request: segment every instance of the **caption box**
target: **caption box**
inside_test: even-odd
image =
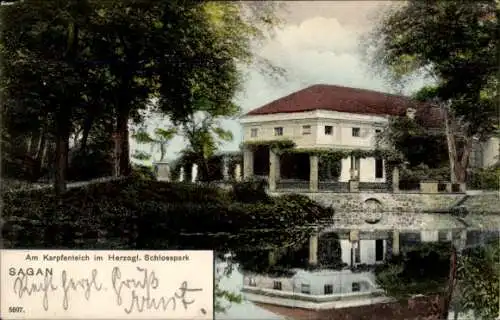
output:
[[[90,251],[68,250],[0,250],[1,279],[0,318],[5,319],[168,319],[213,319],[214,261],[213,251]]]

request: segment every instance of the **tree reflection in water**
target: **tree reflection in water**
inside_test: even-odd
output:
[[[406,301],[413,296],[421,294],[428,296],[435,294],[443,296],[446,290],[448,282],[452,242],[442,240],[438,242],[425,242],[414,232],[405,234],[401,232],[400,255],[392,255],[390,251],[392,244],[391,236],[386,238],[385,248],[387,252],[385,261],[376,265],[360,265],[349,267],[342,260],[342,251],[341,240],[345,242],[345,232],[338,233],[334,232],[321,234],[318,239],[317,265],[309,265],[309,240],[313,228],[298,228],[294,230],[279,230],[245,231],[235,234],[202,235],[177,237],[171,241],[176,241],[178,248],[187,249],[214,249],[219,261],[227,261],[225,270],[221,270],[220,277],[230,277],[236,267],[243,274],[252,274],[263,275],[273,278],[289,278],[293,283],[293,292],[300,292],[300,285],[305,281],[295,279],[304,271],[315,272],[320,269],[333,271],[348,268],[354,272],[373,270],[376,277],[377,284],[381,286],[387,295],[396,298],[400,301]],[[230,303],[237,303],[241,302],[240,294],[227,291],[219,286],[216,293],[217,300],[224,300]],[[223,311],[221,306],[217,311]]]

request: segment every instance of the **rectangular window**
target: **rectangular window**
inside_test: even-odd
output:
[[[333,135],[333,126],[325,126],[325,131],[324,129],[325,135]]]
[[[381,130],[380,129],[376,129],[375,132],[376,134],[380,134],[381,132]]]
[[[303,125],[302,128],[302,134],[305,135],[310,135],[311,133],[311,126],[309,125]]]
[[[352,282],[352,292],[359,292],[360,290],[360,284],[358,282],[354,282],[353,284]]]
[[[383,240],[381,239],[377,239],[375,245],[375,260],[378,261],[383,261],[384,257],[384,247]]]
[[[274,130],[274,135],[277,136],[282,136],[283,134],[283,127],[275,127]]]
[[[258,129],[256,128],[252,128],[251,131],[251,137],[257,137],[258,135]]]
[[[310,285],[308,284],[301,284],[301,293],[308,294],[310,294]]]
[[[355,264],[361,263],[360,254],[360,241],[354,241],[352,244],[351,252],[353,257],[352,258]]]
[[[356,128],[352,128],[352,136],[355,137],[360,137],[360,128],[354,127]]]
[[[324,292],[325,296],[327,294],[333,294],[333,285],[324,285]]]
[[[381,158],[376,158],[375,161],[375,178],[383,178],[383,159]]]
[[[274,281],[273,284],[273,289],[278,290],[282,290],[282,285],[281,281]]]

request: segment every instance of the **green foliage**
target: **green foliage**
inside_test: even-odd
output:
[[[182,132],[184,136],[188,141],[189,145],[184,151],[184,154],[188,154],[194,159],[193,163],[197,163],[199,170],[199,177],[201,181],[209,181],[211,177],[209,165],[209,159],[214,157],[215,153],[222,143],[232,141],[233,135],[231,131],[223,129],[219,121],[212,115],[205,112],[194,115],[184,122]]]
[[[243,75],[239,66],[252,64],[276,71],[266,59],[254,55],[252,48],[254,41],[263,38],[266,31],[275,26],[275,4],[242,2],[229,4],[216,2],[144,1],[127,0],[50,2],[26,0],[1,8],[3,30],[1,51],[2,61],[2,128],[2,148],[12,158],[31,153],[25,149],[16,152],[14,137],[22,136],[25,142],[36,132],[55,133],[54,137],[59,139],[56,159],[62,159],[55,168],[59,182],[64,183],[66,148],[61,148],[73,133],[81,143],[83,152],[91,130],[96,127],[105,132],[115,131],[115,174],[126,175],[129,171],[128,121],[133,119],[136,123],[144,120],[143,110],[150,109],[151,98],[156,98],[152,109],[161,113],[177,124],[183,124],[197,111],[206,112],[214,117],[237,114],[240,110],[233,102],[234,95],[241,87]],[[158,129],[150,140],[143,136],[149,144],[158,140],[163,159],[165,144],[172,132]],[[229,140],[229,133],[217,129],[214,133],[224,140]]]
[[[471,3],[456,1],[429,2],[414,0],[395,6],[380,18],[379,22],[367,44],[370,49],[375,49],[372,57],[375,66],[380,67],[397,83],[416,75],[424,75],[432,78],[437,86],[434,90],[426,90],[422,93],[426,98],[434,96],[441,101],[450,101],[453,112],[463,122],[462,127],[465,131],[467,137],[488,135],[497,125],[498,108],[495,104],[497,93],[493,88],[497,87],[497,44],[496,31],[498,27],[498,18],[497,3],[491,0]]]
[[[295,144],[292,140],[286,139],[282,139],[278,140],[269,140],[253,141],[249,141],[245,142],[243,146],[246,147],[253,148],[264,147],[264,146],[268,147],[272,150],[274,150],[277,152],[284,152],[291,149],[295,148]]]
[[[472,189],[487,190],[499,190],[500,184],[500,168],[491,167],[489,168],[479,169],[475,169],[469,174],[468,179],[468,188]]]
[[[271,199],[267,192],[266,193],[267,183],[264,179],[255,179],[250,181],[238,182],[233,184],[233,192],[235,201],[246,203],[266,202],[270,202]]]
[[[141,151],[137,151],[137,150],[133,153],[132,158],[133,158],[140,161],[146,161],[151,159],[151,154]]]
[[[411,119],[407,117],[394,117],[389,120],[388,125],[377,138],[379,144],[391,145],[394,150],[393,152],[398,154],[413,167],[423,163],[433,168],[439,167],[448,163],[449,161],[445,133],[433,130],[429,130],[426,126],[424,121],[419,118]]]
[[[195,186],[188,184],[175,184],[131,178],[122,180],[69,189],[61,198],[62,202],[56,201],[53,194],[47,194],[47,190],[12,192],[3,193],[4,208],[3,213],[4,224],[2,231],[5,246],[11,248],[22,247],[45,248],[108,248],[112,246],[119,249],[158,249],[182,244],[177,242],[181,232],[223,232],[236,233],[242,230],[258,228],[275,228],[288,233],[290,228],[296,225],[312,223],[322,218],[331,218],[333,212],[314,205],[307,199],[292,199],[288,197],[273,198],[266,202],[249,203],[235,202],[233,193],[212,187]],[[246,239],[246,244],[256,240]]]
[[[137,165],[133,165],[132,168],[132,176],[133,176],[139,179],[146,180],[156,180],[156,176],[153,170],[153,166]]]
[[[154,134],[153,138],[144,128],[141,128],[132,134],[132,137],[140,144],[149,144],[151,147],[151,153],[156,149],[160,152],[160,157],[159,161],[163,161],[165,157],[167,147],[170,141],[174,138],[178,131],[176,127],[171,127],[166,129],[158,128],[154,129]],[[136,159],[141,160],[149,160],[152,156],[145,153],[137,153],[132,156]]]
[[[417,183],[423,180],[450,181],[450,172],[448,167],[444,167],[436,169],[432,169],[428,167],[428,166],[424,164],[419,165],[411,168],[404,167],[400,169],[400,180],[404,180],[404,181]]]
[[[112,159],[108,151],[99,149],[94,145],[92,145],[84,151],[79,148],[70,152],[70,156],[67,177],[69,181],[86,181],[101,177],[111,176],[112,172]]]
[[[463,310],[473,310],[475,317],[483,319],[493,319],[498,316],[499,308],[499,299],[498,284],[500,280],[500,245],[498,240],[483,246],[472,249],[462,253],[458,259],[457,276],[457,287],[458,291],[460,308]]]
[[[423,243],[403,251],[400,256],[394,257],[376,270],[376,278],[377,282],[389,295],[399,299],[406,299],[412,295],[421,294],[425,295],[429,294],[442,293],[446,287],[449,274],[451,251],[451,247],[449,243]]]
[[[345,149],[316,149],[302,148],[300,149],[294,149],[288,150],[285,152],[298,153],[307,153],[313,155],[317,155],[321,159],[327,161],[331,161],[335,162],[345,158],[348,158],[352,156],[358,158],[362,158],[377,157],[385,159],[388,163],[398,163],[402,162],[402,159],[398,153],[391,150],[382,149],[370,150],[355,149],[351,150]]]

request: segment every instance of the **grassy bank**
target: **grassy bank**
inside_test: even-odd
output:
[[[223,232],[235,234],[247,229],[270,228],[281,230],[314,223],[318,220],[332,217],[333,211],[318,205],[305,197],[294,195],[271,198],[250,183],[238,184],[231,192],[214,187],[185,184],[175,184],[131,178],[125,180],[102,183],[68,190],[59,202],[49,190],[40,190],[17,192],[8,192],[3,194],[3,220],[2,232],[5,248],[84,248],[149,249],[170,247],[182,233],[211,232]]]

